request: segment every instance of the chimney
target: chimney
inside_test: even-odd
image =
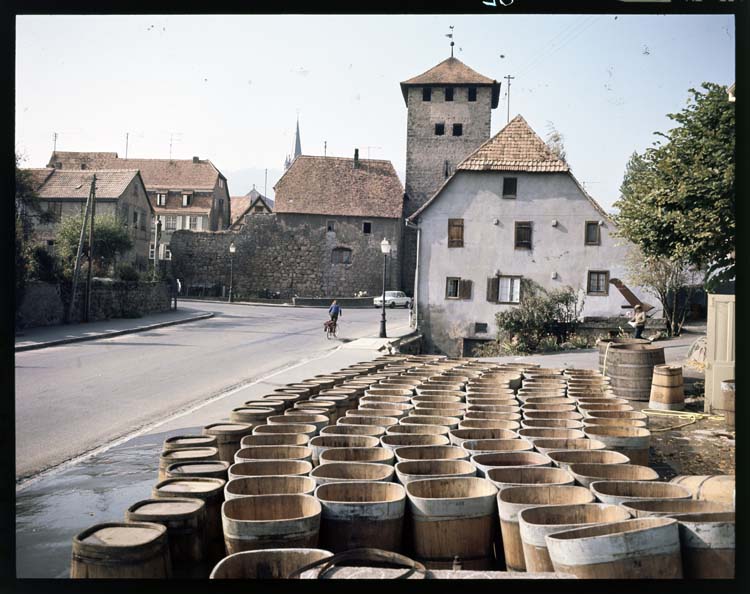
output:
[[[193,163],[198,163],[199,161],[199,157],[197,156],[193,156]]]
[[[360,165],[359,160],[359,152],[358,148],[355,148],[354,153],[354,169],[358,169]]]

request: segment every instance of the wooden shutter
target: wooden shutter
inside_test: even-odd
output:
[[[459,283],[459,299],[470,299],[472,290],[472,281],[467,279],[461,279]]]
[[[463,223],[463,219],[449,219],[448,224],[448,247],[463,247],[464,228]]]
[[[490,302],[497,303],[499,299],[499,276],[495,276],[487,278],[487,301]]]

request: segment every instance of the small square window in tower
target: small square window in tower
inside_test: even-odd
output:
[[[517,194],[517,178],[513,177],[504,177],[503,180],[503,186],[502,197],[509,199],[515,199]]]
[[[422,90],[422,97],[423,101],[427,101],[427,102],[431,101],[431,88],[429,87],[423,87]]]
[[[462,136],[463,129],[461,123],[454,123],[452,127],[452,130],[453,136]]]
[[[515,248],[526,249],[532,249],[532,222],[524,221],[526,222],[515,222]]]
[[[363,234],[371,234],[372,230],[372,226],[371,222],[363,222],[363,226],[362,231],[363,229]]]
[[[477,98],[477,88],[475,87],[469,87],[468,90],[468,101],[471,102],[476,102]]]
[[[335,232],[335,221],[333,220],[328,220],[326,226],[326,231],[329,232]]]
[[[454,95],[454,90],[452,87],[448,87],[446,88],[445,89],[445,101],[453,101]]]
[[[435,135],[436,135],[440,136],[445,134],[445,124],[443,123],[436,123],[435,126]]]
[[[585,245],[600,245],[601,241],[600,234],[600,229],[598,221],[586,221],[585,236]]]

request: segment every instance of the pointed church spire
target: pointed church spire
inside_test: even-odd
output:
[[[296,135],[295,142],[295,146],[293,158],[302,155],[301,146],[299,126],[299,118],[297,115]]]

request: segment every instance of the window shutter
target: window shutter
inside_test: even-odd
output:
[[[513,279],[513,283],[512,285],[513,289],[512,294],[512,301],[516,302],[520,302],[520,289],[521,283],[519,278],[515,278],[517,279]]]
[[[499,300],[499,277],[495,276],[487,278],[487,301],[490,302],[497,303]]]
[[[460,299],[471,299],[472,281],[467,279],[461,279],[459,285],[459,295]]]
[[[449,219],[448,224],[448,247],[463,247],[463,240],[464,234],[463,219]]]
[[[203,221],[204,217],[200,216],[198,216],[197,219],[197,230],[199,230],[199,231],[203,229]]]

